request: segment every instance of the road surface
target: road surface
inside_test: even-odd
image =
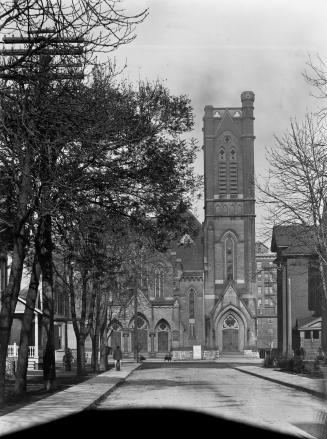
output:
[[[187,363],[182,364],[166,363],[144,363],[141,369],[136,370],[129,376],[124,384],[115,390],[97,406],[97,410],[127,408],[167,408],[191,410],[221,417],[231,420],[244,422],[248,424],[302,437],[315,437],[322,438],[322,421],[325,411],[325,403],[320,399],[305,392],[297,390],[240,372],[227,364],[213,364]]]

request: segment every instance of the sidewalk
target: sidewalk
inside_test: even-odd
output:
[[[325,387],[327,383],[327,379],[317,378],[310,378],[295,374],[288,373],[268,368],[264,368],[259,366],[246,365],[248,366],[233,366],[233,368],[242,372],[256,376],[270,381],[290,387],[299,390],[307,392],[319,397],[325,397]]]
[[[122,367],[120,371],[112,369],[88,380],[36,402],[23,407],[4,416],[0,417],[0,436],[49,422],[65,416],[74,414],[89,408],[108,394],[134,370],[141,365],[138,363],[127,363],[122,363]]]

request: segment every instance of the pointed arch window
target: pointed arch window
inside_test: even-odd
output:
[[[225,150],[222,146],[219,151],[219,159],[220,161],[224,161],[226,160],[225,151]]]
[[[191,289],[189,292],[189,317],[190,319],[194,319],[195,317],[195,293],[194,289]]]
[[[164,272],[163,267],[156,267],[154,271],[154,290],[155,296],[156,298],[160,298],[163,297],[164,283]]]
[[[228,280],[234,280],[235,272],[235,240],[234,240],[232,235],[228,234],[225,239],[225,279]]]
[[[227,183],[226,162],[226,156],[225,147],[221,146],[218,153],[218,190],[220,194],[226,194],[227,190]]]
[[[230,194],[237,194],[238,192],[238,179],[237,158],[237,153],[236,149],[233,145],[230,150],[229,165],[229,176]]]

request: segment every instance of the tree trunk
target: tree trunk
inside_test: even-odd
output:
[[[10,337],[12,323],[20,289],[24,260],[25,256],[24,241],[22,234],[16,237],[14,243],[13,256],[9,282],[2,294],[1,300],[0,321],[0,402],[4,401],[5,380],[7,351]]]
[[[107,353],[108,349],[107,344],[107,304],[106,297],[103,298],[105,299],[103,302],[101,308],[100,330],[100,363],[99,368],[102,372],[108,369]]]
[[[53,285],[52,245],[52,235],[51,218],[50,214],[46,214],[41,218],[40,235],[40,241],[37,247],[38,255],[42,272],[43,315],[42,322],[44,331],[43,333],[45,340],[45,349],[43,357],[43,374],[45,387],[47,391],[51,391],[57,388],[55,364],[55,348],[54,325],[54,308]]]
[[[84,375],[86,374],[85,361],[85,336],[80,335],[79,339],[77,342],[77,375],[79,376]]]
[[[29,215],[31,192],[31,186],[30,182],[31,176],[31,150],[27,147],[22,171],[22,180],[19,188],[18,205],[18,209],[15,223],[13,243],[13,253],[11,270],[8,284],[1,296],[0,325],[0,402],[4,401],[5,380],[6,370],[6,359],[12,323],[20,289],[23,267],[25,256],[25,225]]]
[[[41,268],[38,262],[38,257],[36,253],[33,262],[31,277],[27,296],[20,337],[20,341],[15,379],[15,386],[14,391],[17,396],[23,395],[26,391],[26,379],[28,364],[29,333],[31,332],[35,306],[37,297]],[[35,346],[39,341],[35,340]]]
[[[96,294],[96,312],[94,328],[94,338],[92,341],[92,346],[94,362],[94,371],[97,372],[99,371],[99,352],[100,330],[100,324],[101,302],[101,298],[100,293],[98,290],[98,285],[97,283]]]
[[[100,362],[99,369],[100,371],[104,371],[108,370],[108,360],[107,351],[108,351],[106,334],[104,332],[100,338]]]
[[[82,319],[85,314],[83,311],[80,321],[80,325],[78,325],[76,310],[74,280],[72,263],[71,265],[70,261],[68,265],[69,269],[69,286],[70,300],[71,312],[73,327],[76,339],[77,351],[76,364],[77,368],[76,372],[78,376],[84,375],[86,373],[85,366],[85,342],[86,336],[85,325]],[[85,279],[83,279],[82,296],[82,309],[84,303],[83,296],[86,292],[86,273],[84,273]]]

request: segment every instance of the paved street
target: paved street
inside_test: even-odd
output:
[[[322,400],[305,392],[259,378],[234,369],[226,364],[198,364],[194,363],[182,364],[172,363],[168,364],[144,363],[140,369],[134,371],[123,384],[114,390],[107,398],[97,405],[98,410],[105,409],[130,408],[174,408],[198,411],[232,420],[239,421],[285,433],[301,436],[309,436],[321,437],[321,417],[324,412],[324,405]]]

